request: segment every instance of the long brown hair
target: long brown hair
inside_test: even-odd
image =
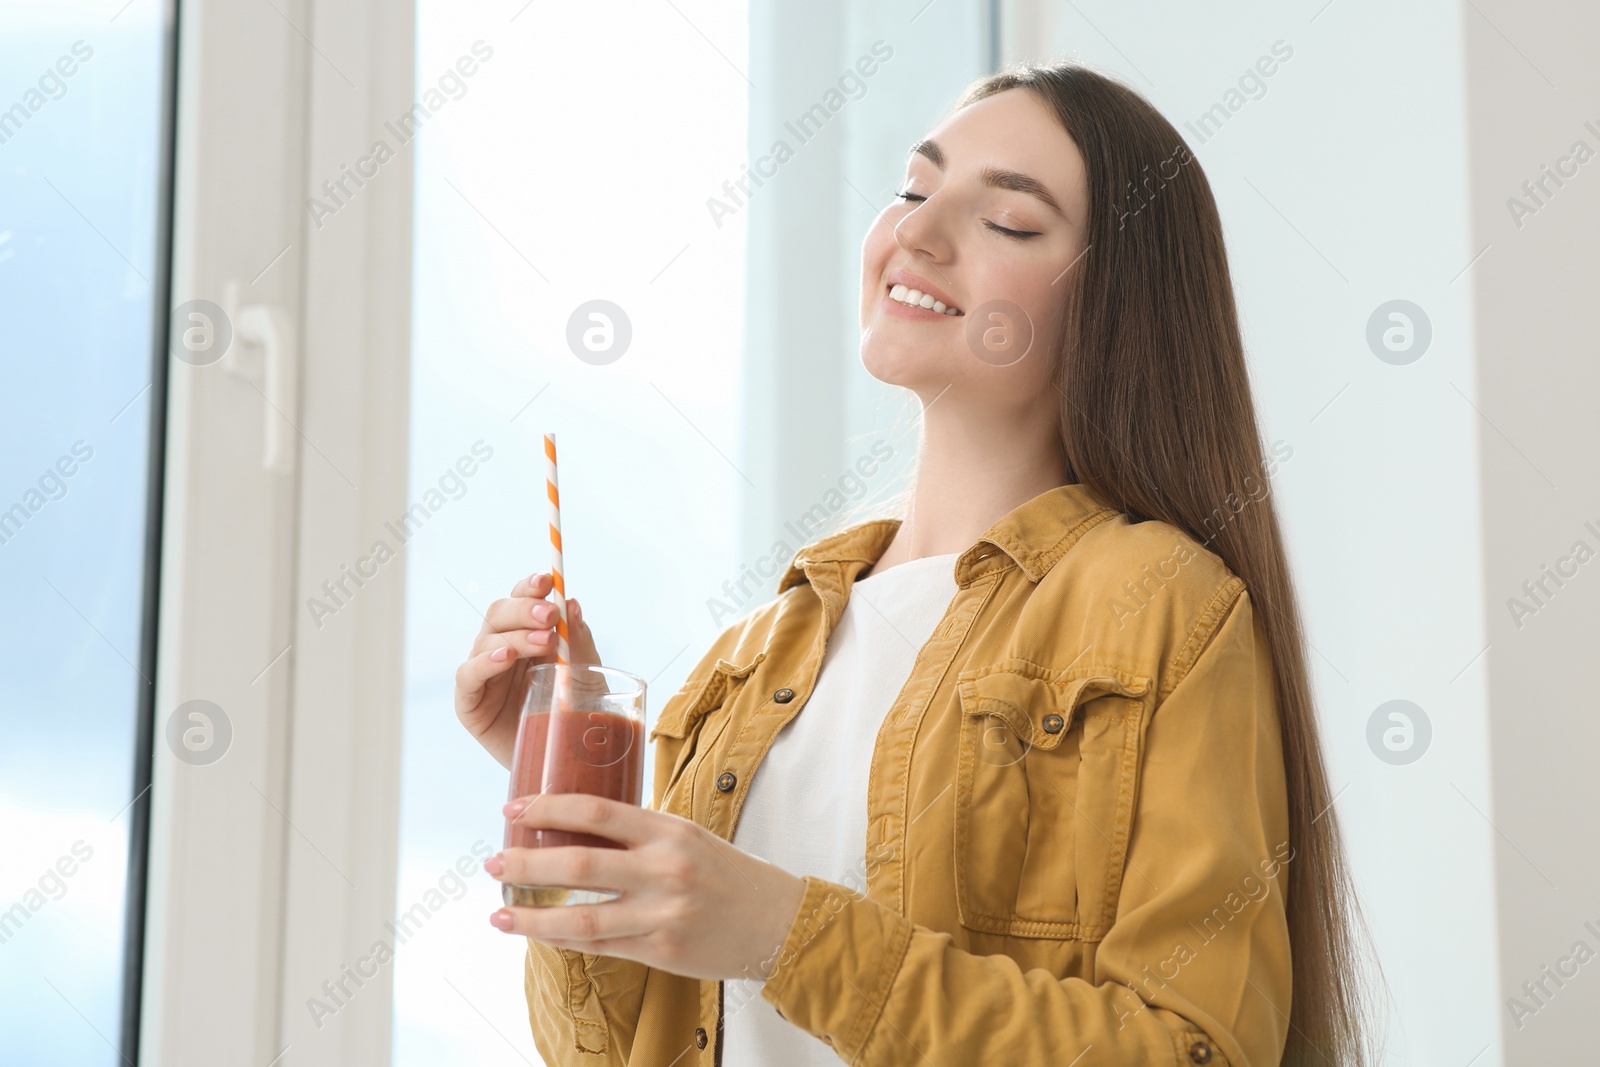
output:
[[[1087,173],[1089,212],[1084,251],[1063,284],[1063,332],[1055,360],[1054,383],[1062,395],[1060,430],[1070,474],[1135,521],[1160,520],[1182,529],[1214,551],[1246,584],[1271,649],[1282,728],[1293,863],[1288,864],[1287,908],[1293,983],[1284,1066],[1360,1067],[1377,1061],[1357,935],[1369,937],[1347,869],[1316,726],[1296,599],[1270,490],[1252,398],[1218,209],[1203,171],[1176,129],[1133,89],[1078,63],[1018,64],[971,84],[956,109],[1008,89],[1029,89],[1051,107],[1082,154]]]

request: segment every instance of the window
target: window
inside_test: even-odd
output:
[[[143,885],[148,738],[140,731],[152,698],[153,512],[161,455],[151,429],[161,425],[165,361],[152,358],[166,304],[167,153],[172,65],[162,4],[98,7],[18,0],[0,9],[0,284],[0,604],[0,828],[0,1062],[110,1064],[121,1061],[128,1008],[136,1005]]]
[[[453,678],[487,607],[518,579],[550,565],[541,434],[558,436],[567,585],[594,624],[604,662],[646,677],[652,716],[722,626],[705,606],[731,569],[736,521],[736,418],[744,297],[744,216],[714,219],[704,205],[745,162],[746,94],[744,5],[627,5],[625,9],[424,2],[419,6],[416,85],[441,87],[445,102],[416,134],[411,499],[438,488],[449,500],[407,544],[407,666],[398,912],[417,915],[412,934],[395,952],[395,1064],[522,1063],[535,1059],[520,982],[523,945],[487,925],[499,890],[479,864],[500,843],[507,774],[462,731],[453,712]],[[629,339],[620,354],[573,350],[568,337],[593,327]],[[574,41],[606,41],[604,69]],[[453,473],[464,455],[477,466],[470,478]],[[603,319],[589,319],[592,301],[610,302]],[[472,874],[454,874],[464,856]]]

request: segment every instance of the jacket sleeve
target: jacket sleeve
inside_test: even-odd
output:
[[[639,1018],[648,966],[631,960],[580,953],[528,938],[524,985],[534,1042],[544,1063],[553,1067],[582,1064],[586,1067],[626,1067]]]
[[[1026,969],[1006,955],[977,956],[954,946],[951,935],[918,925],[888,906],[832,882],[806,877],[806,892],[762,995],[788,1020],[828,1043],[849,1064],[980,1063],[1002,1048],[1007,1062],[1018,1065],[1277,1067],[1287,1040],[1291,973],[1283,872],[1291,859],[1283,756],[1270,656],[1247,593],[1239,593],[1206,647],[1149,718],[1117,916],[1094,956],[1092,981]]]
[[[633,960],[577,952],[528,938],[525,964],[524,989],[535,1046],[549,1067],[624,1067],[630,1058],[651,967]],[[667,718],[673,702],[691,698],[705,682],[719,658],[731,653],[749,620],[748,614],[722,632],[689,673],[687,681],[663,706],[657,721]],[[685,738],[662,734],[654,741],[654,764],[650,807],[659,811]]]

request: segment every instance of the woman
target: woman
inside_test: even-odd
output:
[[[620,899],[595,906],[499,910],[490,921],[528,939],[526,989],[536,1044],[550,1064],[1078,1064],[1348,1065],[1372,1062],[1353,943],[1357,920],[1315,726],[1291,582],[1266,480],[1218,214],[1203,173],[1172,126],[1131,90],[1078,65],[1022,66],[980,81],[911,154],[902,191],[869,229],[862,252],[862,362],[875,377],[911,390],[924,408],[915,487],[901,517],[862,522],[800,550],[771,601],[726,629],[659,713],[651,810],[569,795],[506,806],[525,825],[597,832],[625,848],[506,850],[485,864],[498,880],[618,889]],[[494,605],[457,682],[461,722],[508,766],[527,663],[552,660],[550,577],[537,573]],[[598,663],[592,632],[570,601],[574,660]]]

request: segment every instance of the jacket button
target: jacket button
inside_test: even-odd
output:
[[[708,1041],[708,1037],[704,1028],[696,1028],[694,1037],[697,1048],[704,1049],[707,1045]]]
[[[1044,717],[1042,724],[1044,729],[1047,733],[1054,734],[1058,733],[1063,729],[1064,723],[1063,717],[1058,714],[1053,713]]]
[[[777,690],[773,695],[774,701],[778,703],[788,703],[793,699],[794,693],[792,688],[785,687]]]
[[[733,773],[725,771],[716,780],[716,788],[724,793],[729,792],[735,787],[737,779]]]
[[[1208,1045],[1203,1042],[1194,1042],[1188,1049],[1189,1057],[1194,1064],[1207,1064],[1212,1058],[1212,1053]]]

